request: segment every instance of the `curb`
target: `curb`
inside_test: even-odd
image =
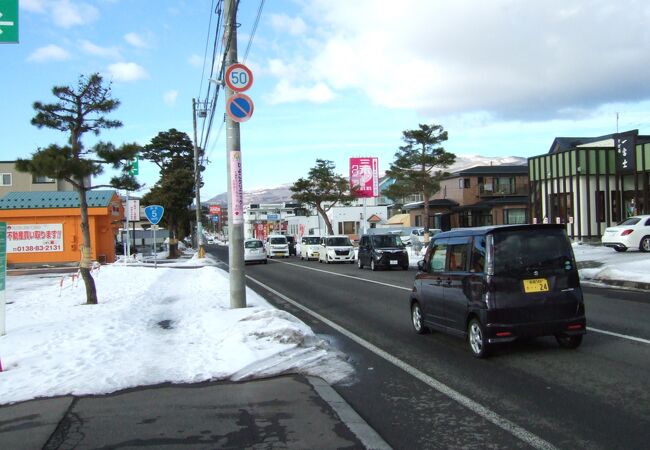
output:
[[[323,379],[311,376],[307,376],[306,378],[323,400],[327,402],[337,414],[341,420],[357,437],[367,449],[380,450],[389,450],[393,448],[385,442],[373,428],[369,426],[347,402],[326,382]]]

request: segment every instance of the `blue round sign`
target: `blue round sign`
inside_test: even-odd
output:
[[[251,99],[247,96],[243,94],[235,94],[227,102],[226,107],[226,111],[231,119],[237,122],[244,122],[250,119],[253,113],[254,105]]]

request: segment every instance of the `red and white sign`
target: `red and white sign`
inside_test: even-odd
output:
[[[352,188],[357,187],[356,196],[364,198],[379,197],[378,157],[370,157],[366,158],[358,157],[354,157],[350,159],[350,184]]]
[[[140,220],[140,206],[139,199],[134,199],[136,200],[128,200],[128,205],[127,212],[128,220],[136,222]]]
[[[232,219],[233,224],[244,224],[243,211],[243,185],[242,172],[241,151],[230,151],[231,193],[231,202],[232,212],[229,211],[229,215]]]
[[[226,71],[225,76],[225,80],[227,87],[236,92],[243,92],[247,90],[252,86],[253,80],[253,75],[251,70],[245,65],[240,63],[236,63],[229,66]]]
[[[57,252],[61,252],[64,250],[63,243],[63,224],[25,224],[17,225],[7,224],[6,245],[6,249],[7,253]]]
[[[220,215],[221,213],[221,206],[219,205],[210,205],[209,208],[209,213],[212,215]]]

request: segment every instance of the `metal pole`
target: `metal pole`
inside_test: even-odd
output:
[[[226,115],[226,133],[228,176],[228,215],[229,237],[229,268],[230,290],[230,308],[241,308],[246,307],[246,300],[244,262],[243,192],[242,190],[240,132],[239,124]],[[227,52],[225,64],[226,68],[237,62],[237,45],[236,0],[225,0],[224,5],[225,14],[224,27],[225,47]],[[225,85],[226,92],[226,104],[235,93]]]
[[[154,225],[152,226],[153,230],[153,240],[154,260],[154,268],[157,268],[157,252],[156,233],[157,225]]]
[[[199,154],[197,142],[196,104],[196,99],[192,99],[193,120],[194,142],[194,160],[195,182],[196,215],[196,221],[198,257],[202,259],[205,255],[205,251],[203,245],[202,238],[201,219],[200,221],[201,213],[200,190],[200,179],[201,181],[199,166]]]
[[[129,226],[129,214],[130,210],[129,203],[129,192],[127,189],[126,194],[126,212],[125,217],[126,215],[125,230],[126,232],[124,236],[126,244],[125,247],[124,264],[126,264],[127,260],[130,256],[130,249]]]

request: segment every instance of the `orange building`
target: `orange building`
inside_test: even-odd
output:
[[[32,264],[72,263],[80,261],[82,237],[80,224],[81,218],[78,192],[10,192],[0,199],[0,222],[7,222],[7,265]],[[116,191],[108,190],[87,191],[87,197],[92,259],[101,262],[115,262],[115,237],[122,223],[124,212],[119,196]]]

